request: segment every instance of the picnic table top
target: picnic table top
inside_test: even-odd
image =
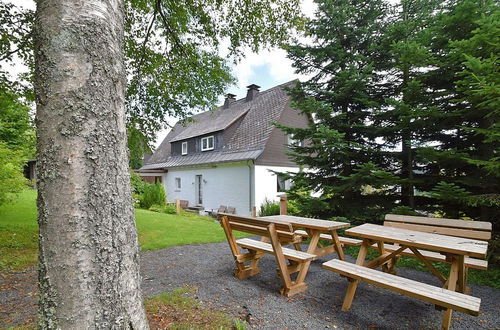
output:
[[[262,218],[274,221],[275,222],[285,222],[290,223],[293,227],[297,227],[327,231],[350,227],[349,223],[334,221],[324,220],[311,218],[301,217],[286,215],[275,215],[273,216],[266,216]]]
[[[384,226],[372,224],[364,224],[359,226],[348,229],[345,233],[348,235],[388,242],[396,243],[407,246],[432,250],[440,252],[450,253],[460,255],[466,255],[479,258],[485,258],[487,250],[488,242],[472,239],[416,231]]]

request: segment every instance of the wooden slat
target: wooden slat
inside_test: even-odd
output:
[[[491,237],[491,232],[474,230],[443,227],[425,225],[404,223],[400,222],[385,221],[383,226],[387,226],[396,228],[400,228],[419,231],[424,232],[440,234],[459,237],[469,238],[483,240],[489,240]]]
[[[295,228],[305,228],[321,230],[326,232],[332,230],[347,228],[351,225],[349,223],[333,221],[317,219],[301,217],[285,215],[277,215],[275,216],[269,216],[258,218],[261,219],[267,219],[272,221],[276,223],[289,223]]]
[[[228,217],[229,221],[235,223],[239,223],[262,227],[262,228],[266,228],[270,224],[275,222],[268,220],[264,218],[257,218],[253,217],[239,216],[232,214],[222,213],[218,213],[218,219],[224,216]],[[281,231],[286,231],[293,232],[292,226],[288,223],[282,222],[280,223],[276,223],[276,230]]]
[[[340,243],[350,246],[357,246],[361,245],[362,241],[362,240],[357,239],[353,238],[339,236]],[[333,241],[332,235],[328,234],[321,234],[320,237],[321,240],[326,240]],[[296,230],[295,233],[301,236],[305,237],[309,237],[309,236],[306,231],[302,230]]]
[[[452,291],[434,286],[371,269],[340,260],[335,259],[327,262],[323,263],[323,268],[339,273],[343,275],[394,291],[412,297],[448,308],[463,312],[468,314],[478,316],[481,299]]]
[[[241,247],[255,250],[264,252],[275,255],[273,248],[271,244],[246,238],[236,240],[237,245],[241,246]],[[288,248],[282,247],[283,255],[288,259],[298,261],[306,261],[313,260],[317,257],[313,254],[312,254]]]
[[[442,252],[451,253],[461,255],[467,255],[479,258],[485,258],[487,249],[487,242],[476,240],[442,235],[389,227],[371,224],[363,224],[363,225],[348,229],[345,233],[349,235],[381,241],[389,242]]]
[[[465,267],[478,269],[483,270],[487,270],[488,266],[488,262],[485,260],[467,257],[466,256],[465,261]],[[445,255],[435,252],[423,250],[418,250],[426,259],[434,261],[444,262],[448,262]],[[385,244],[384,249],[388,251],[393,251],[398,250],[399,246],[389,244]],[[408,256],[415,257],[414,253],[410,249],[406,249],[401,252],[402,255]],[[372,248],[376,249],[378,245],[373,245]]]
[[[390,214],[385,215],[385,220],[398,222],[418,224],[447,227],[459,228],[485,231],[492,231],[492,224],[489,222],[471,221],[454,219],[440,218],[433,218],[417,216],[413,216]]]
[[[232,230],[235,230],[244,232],[256,235],[269,237],[267,236],[269,236],[268,230],[261,227],[260,227],[229,221],[229,224]],[[277,231],[278,237],[280,241],[294,241],[296,236],[296,234],[289,232]]]

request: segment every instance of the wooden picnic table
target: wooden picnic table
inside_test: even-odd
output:
[[[277,215],[271,216],[262,217],[263,219],[272,220],[273,222],[290,223],[295,230],[302,229],[306,231],[309,238],[310,236],[310,242],[307,249],[307,253],[313,254],[317,256],[321,256],[332,253],[337,252],[338,256],[340,260],[345,260],[345,256],[342,247],[337,231],[338,229],[347,228],[351,225],[349,223],[325,220],[287,215]],[[325,233],[330,234],[333,245],[323,246],[320,241],[321,235]],[[297,243],[295,248],[300,249],[300,247]]]
[[[388,272],[396,265],[390,264],[394,257],[400,254],[406,249],[410,249],[443,284],[444,289],[460,293],[466,293],[466,273],[464,261],[467,256],[479,258],[485,258],[487,250],[487,242],[474,239],[457,237],[371,224],[365,224],[346,230],[346,234],[359,237],[363,239],[356,263],[359,266],[364,266],[372,269],[382,266],[382,270]],[[390,274],[383,273],[388,280],[385,284],[385,279],[381,277],[376,284],[417,298],[435,302],[447,307],[443,320],[443,328],[448,328],[451,320],[452,308],[474,315],[479,309],[479,303],[471,298],[471,302],[465,305],[460,305],[460,299],[463,303],[465,298],[461,296],[456,297],[456,302],[447,301],[446,297],[435,298],[432,291],[438,292],[439,288],[435,290],[430,289],[424,284],[409,284],[398,287],[387,282],[397,281],[397,277]],[[418,249],[423,249],[435,251],[445,255],[451,266],[449,274],[447,278],[435,268]],[[364,274],[350,281],[342,308],[344,310],[348,310],[352,303],[359,279],[363,279]],[[368,262],[364,261],[368,250],[373,244],[377,244],[380,256]],[[384,242],[398,244],[400,248],[388,251],[384,250]],[[332,264],[325,263],[324,268],[342,272],[342,266],[335,266],[335,260]],[[367,281],[377,281],[372,278],[378,274],[370,273]],[[475,307],[468,306],[477,304]]]

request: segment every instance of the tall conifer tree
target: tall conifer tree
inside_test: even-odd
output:
[[[300,194],[302,190],[312,190],[321,191],[321,199],[315,199],[311,206],[310,212],[322,216],[334,214],[355,219],[365,220],[372,215],[380,213],[380,209],[390,209],[394,202],[390,197],[394,188],[387,188],[385,183],[390,183],[398,178],[381,170],[377,163],[384,163],[384,157],[381,145],[375,141],[375,135],[368,123],[373,109],[378,108],[384,97],[378,91],[377,85],[381,82],[382,76],[378,75],[376,65],[384,55],[380,48],[386,22],[386,6],[383,1],[365,1],[340,0],[336,1],[318,1],[318,9],[315,19],[309,22],[307,29],[312,40],[310,44],[293,45],[288,48],[289,55],[299,73],[314,73],[313,77],[292,92],[298,107],[315,119],[308,129],[284,128],[289,134],[293,134],[297,139],[308,139],[311,143],[294,147],[292,157],[300,164],[304,164],[312,170],[299,173],[295,178],[296,186],[294,197],[301,198],[302,204],[306,205],[311,201],[306,194]]]

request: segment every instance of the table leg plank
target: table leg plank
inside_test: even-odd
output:
[[[345,256],[344,253],[338,234],[336,230],[334,230],[330,232],[332,236],[333,241],[333,245],[337,253],[340,260],[345,260]]]

